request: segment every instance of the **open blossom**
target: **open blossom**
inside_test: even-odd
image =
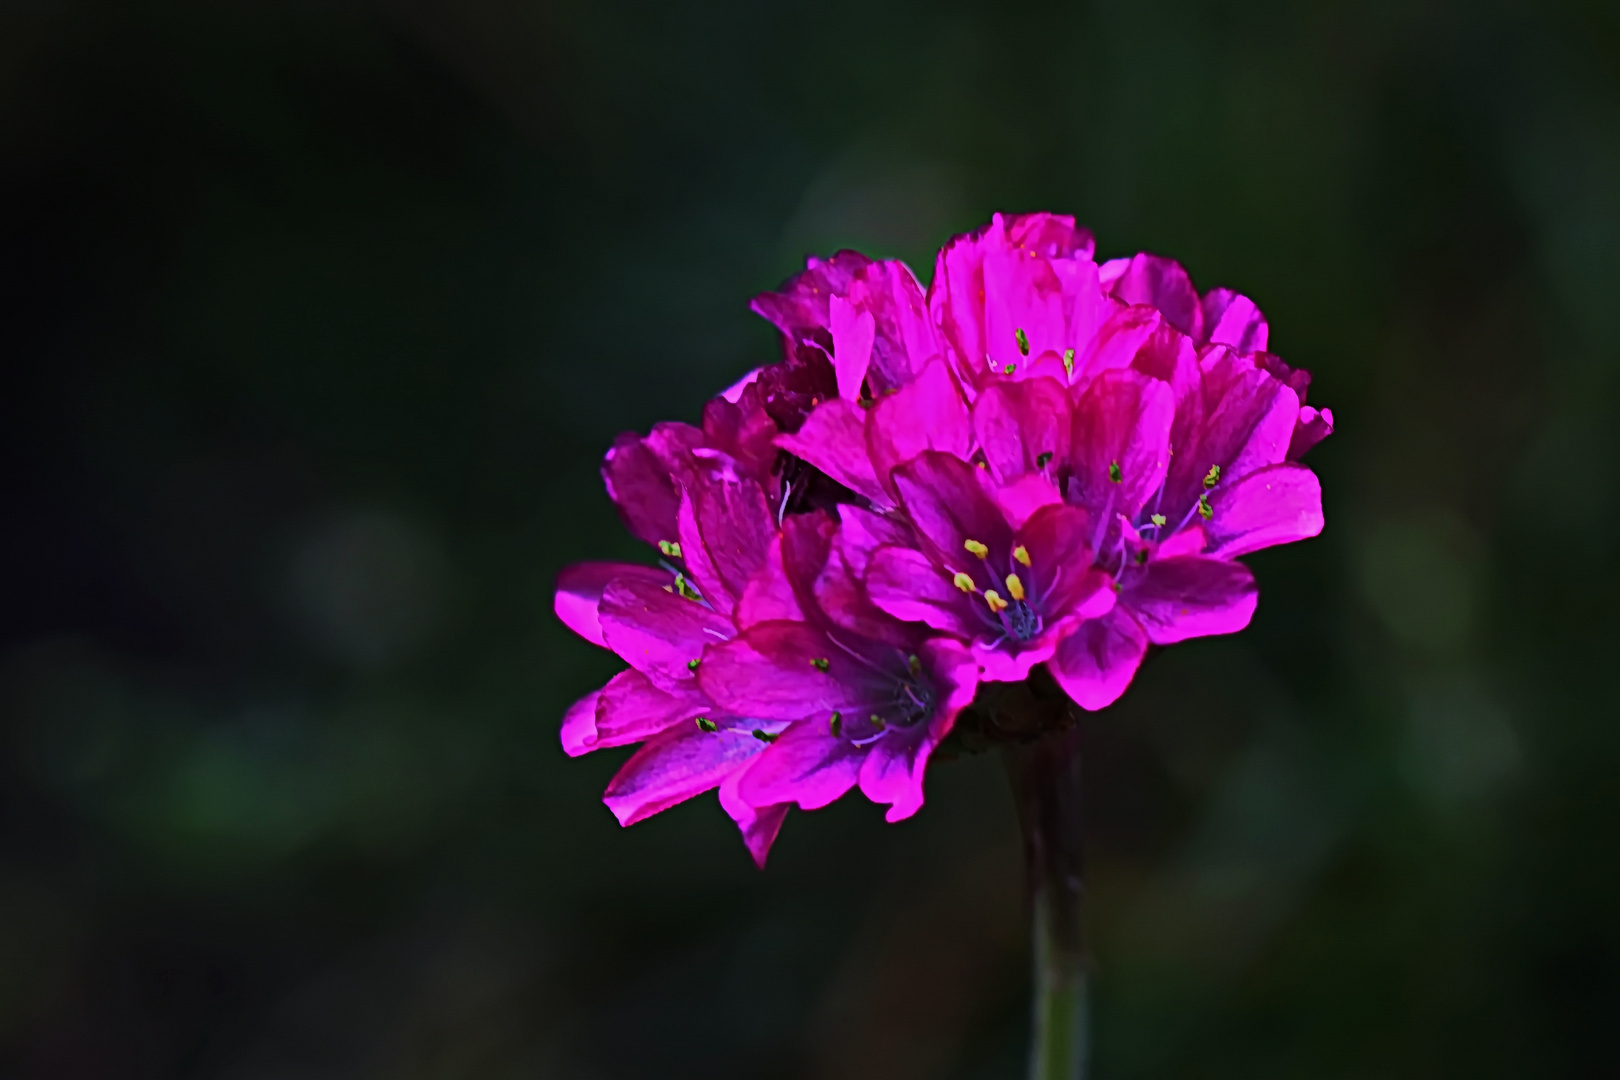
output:
[[[782,332],[782,355],[711,400],[698,427],[671,422],[618,439],[602,467],[607,488],[631,532],[659,550],[660,567],[583,563],[559,577],[556,612],[585,638],[617,652],[631,667],[569,711],[562,736],[567,752],[642,743],[610,785],[605,800],[625,825],[714,787],[761,863],[790,805],[812,810],[857,787],[897,821],[921,807],[926,762],[982,681],[1021,681],[1041,664],[1080,707],[1103,708],[1127,689],[1149,647],[1243,629],[1256,609],[1258,587],[1240,555],[1314,535],[1322,528],[1320,484],[1299,457],[1333,429],[1332,412],[1305,404],[1310,377],[1267,352],[1269,328],[1255,303],[1228,289],[1199,294],[1179,263],[1146,253],[1097,265],[1091,235],[1065,216],[1005,215],[945,246],[926,291],[905,265],[848,252],[809,261],[805,271],[752,305]]]
[[[971,653],[959,640],[884,615],[867,602],[839,542],[839,530],[830,517],[820,513],[787,521],[780,539],[780,562],[793,599],[776,613],[784,617],[757,622],[735,639],[709,650],[699,674],[704,691],[723,707],[789,723],[778,738],[743,773],[739,790],[744,801],[766,806],[792,802],[807,810],[824,806],[858,784],[868,799],[889,805],[888,820],[897,821],[914,813],[923,803],[922,778],[930,754],[974,696],[979,676]]]

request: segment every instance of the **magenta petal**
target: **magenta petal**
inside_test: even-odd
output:
[[[894,823],[914,815],[924,803],[923,778],[929,757],[936,744],[932,739],[926,739],[911,743],[885,739],[871,747],[859,771],[859,783],[863,794],[874,803],[889,804],[884,820]]]
[[[812,337],[818,329],[824,331],[830,326],[829,303],[830,297],[846,295],[857,273],[872,264],[871,258],[845,249],[826,259],[812,256],[806,260],[806,269],[783,284],[779,290],[758,295],[750,303],[750,309],[773,323],[783,333],[789,355],[803,341]]]
[[[1092,554],[1088,543],[1093,529],[1093,519],[1082,509],[1066,505],[1053,505],[1039,511],[1017,532],[1016,541],[1023,545],[1029,558],[1029,566],[1020,572],[1029,591],[1049,620],[1076,612],[1099,591],[1113,592],[1108,576],[1091,572]]]
[[[768,547],[777,534],[776,523],[761,487],[752,481],[707,480],[694,483],[682,508],[682,550],[705,597],[720,612],[729,614],[749,581],[763,567]]]
[[[1076,357],[1074,382],[1079,383],[1105,371],[1128,367],[1140,349],[1162,325],[1163,317],[1153,307],[1121,305],[1108,317],[1088,344]]]
[[[694,723],[683,723],[650,739],[631,756],[610,781],[603,800],[623,826],[628,826],[720,785],[725,778],[759,755],[766,744],[739,730],[704,731]]]
[[[700,688],[725,712],[774,720],[794,720],[851,706],[850,691],[839,681],[838,672],[830,674],[812,661],[826,660],[828,668],[856,663],[832,647],[825,636],[804,623],[768,622],[752,626],[739,639],[708,649],[698,673]]]
[[[1011,527],[1021,528],[1033,514],[1045,506],[1061,504],[1063,499],[1055,483],[1045,475],[1038,473],[1029,473],[1013,482],[993,488],[990,495]]]
[[[852,284],[850,297],[874,316],[876,332],[866,376],[869,388],[874,397],[910,383],[928,363],[941,355],[942,347],[935,327],[929,316],[924,292],[910,268],[896,259],[873,263],[861,270]]]
[[[595,732],[588,748],[597,749],[637,742],[710,711],[707,701],[694,691],[670,693],[660,689],[639,672],[632,669],[617,674],[599,693],[594,724]]]
[[[739,629],[744,629],[757,623],[776,620],[802,621],[804,616],[792,586],[786,575],[782,559],[780,535],[772,539],[766,549],[765,564],[745,587],[734,614],[734,619]]]
[[[1240,563],[1196,555],[1150,561],[1142,578],[1127,588],[1120,603],[1130,608],[1154,644],[1166,645],[1195,637],[1229,633],[1243,629],[1250,620],[1257,604],[1258,592],[1252,573]]]
[[[986,682],[1020,682],[1026,679],[1033,668],[1051,658],[1059,642],[1072,625],[1066,620],[1062,625],[1048,628],[1041,636],[1024,643],[1006,641],[992,645],[981,637],[971,642],[971,651],[980,669],[980,680]]]
[[[1083,394],[1075,409],[1071,456],[1073,473],[1071,498],[1098,515],[1120,513],[1132,519],[1164,480],[1169,460],[1169,435],[1174,413],[1174,401],[1170,385],[1132,370],[1105,372]]]
[[[885,819],[892,824],[913,815],[923,804],[922,780],[931,752],[953,727],[957,715],[972,702],[978,685],[978,668],[971,652],[961,642],[939,637],[925,642],[918,651],[925,668],[933,677],[937,698],[936,711],[921,736],[897,731],[872,745],[858,777],[863,793],[874,802],[890,804]]]
[[[1213,515],[1206,528],[1213,557],[1231,558],[1273,545],[1292,542],[1318,535],[1324,526],[1319,479],[1307,468],[1298,464],[1286,463],[1255,471],[1229,487],[1222,485],[1210,499]]]
[[[601,691],[593,691],[575,703],[565,713],[561,727],[561,742],[567,756],[576,757],[595,749],[596,733],[595,720]]]
[[[604,588],[613,580],[620,577],[629,577],[662,586],[671,580],[670,574],[663,569],[636,564],[604,562],[585,562],[570,565],[560,572],[557,579],[553,610],[564,624],[591,643],[605,647],[598,611]]]
[[[719,800],[724,810],[738,826],[746,846],[758,867],[763,870],[769,852],[793,804],[785,803],[762,807],[754,807],[741,797],[739,786],[746,769],[738,769],[729,774],[719,787]]]
[[[803,426],[796,434],[783,434],[775,440],[778,446],[801,458],[844,486],[879,503],[888,504],[889,498],[878,479],[868,452],[866,433],[867,414],[857,404],[841,399],[834,399],[821,404],[810,413]]]
[[[979,561],[966,553],[965,544],[972,541],[1000,551],[1010,550],[1011,531],[1002,513],[983,488],[979,470],[956,457],[929,450],[895,470],[893,481],[919,536],[932,549],[927,552],[935,562],[973,574],[979,571]]]
[[[858,311],[843,297],[832,297],[829,302],[830,327],[833,344],[833,360],[840,398],[851,401],[857,400],[870,362],[875,333],[875,322],[872,314],[867,311]]]
[[[861,509],[849,504],[840,504],[838,508],[840,526],[838,543],[852,572],[859,576],[864,576],[870,557],[880,546],[911,546],[914,540],[914,533],[903,521]]]
[[[732,622],[701,604],[652,583],[621,577],[610,583],[604,592],[600,612],[604,638],[611,649],[662,688],[674,691],[694,685],[689,662],[702,656],[705,646],[731,638],[735,632]]]
[[[739,401],[747,387],[753,384],[759,376],[762,369],[756,367],[734,383],[721,392],[720,397],[727,402],[734,404]]]
[[[1069,456],[1071,432],[1071,407],[1065,386],[1052,379],[1038,378],[1015,382],[998,382],[985,389],[974,403],[972,417],[974,434],[994,475],[1003,483],[1044,468],[1042,462],[1065,462]]]
[[[875,605],[890,615],[903,621],[919,621],[937,630],[968,638],[984,629],[986,624],[974,617],[971,598],[953,585],[926,555],[910,548],[884,547],[875,552],[869,563],[865,583],[868,594]]]
[[[818,719],[791,724],[742,774],[737,790],[743,801],[758,808],[792,802],[805,810],[819,809],[833,802],[856,784],[866,751],[829,734],[826,720]]]
[[[659,541],[675,539],[679,499],[666,467],[636,434],[627,432],[620,435],[606,455],[602,467],[603,480],[610,496],[629,531],[644,542],[656,545]]]
[[[1082,623],[1059,647],[1049,667],[1055,679],[1073,701],[1086,710],[1096,711],[1114,702],[1124,693],[1141,662],[1147,646],[1147,636],[1141,627],[1125,612],[1117,609],[1106,616]]]
[[[860,578],[851,569],[840,547],[835,546],[829,551],[824,565],[813,585],[814,601],[822,613],[834,626],[877,641],[887,642],[903,648],[912,642],[914,634],[898,623],[873,602]]]
[[[1265,351],[1268,341],[1268,325],[1258,307],[1247,297],[1228,289],[1218,288],[1212,290],[1204,296],[1202,303],[1206,339],[1211,343],[1228,345],[1237,353],[1251,353]]]
[[[1331,409],[1319,409],[1309,406],[1302,406],[1295,429],[1285,458],[1290,461],[1297,461],[1310,449],[1333,431],[1333,417]]]
[[[868,413],[867,444],[872,468],[886,489],[890,488],[889,475],[893,468],[927,450],[937,450],[963,458],[968,456],[971,444],[970,422],[966,405],[946,365],[938,361],[928,365],[913,383],[878,401]]]
[[[1110,290],[1111,294],[1125,303],[1135,305],[1149,305],[1161,312],[1166,320],[1182,332],[1202,340],[1203,313],[1199,298],[1185,269],[1173,260],[1143,252],[1131,258],[1122,269],[1111,263],[1105,270],[1118,273]]]

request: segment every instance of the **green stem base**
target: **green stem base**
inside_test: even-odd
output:
[[[1029,744],[1007,747],[1007,763],[1022,826],[1032,914],[1034,981],[1034,1003],[1029,1080],[1082,1080],[1086,1076],[1089,1048],[1089,1010],[1087,968],[1082,921],[1083,882],[1082,873],[1079,730],[1077,726],[1049,734]]]

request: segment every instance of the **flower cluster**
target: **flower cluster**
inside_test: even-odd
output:
[[[941,250],[927,291],[904,264],[840,251],[751,305],[781,331],[783,355],[710,401],[698,427],[674,422],[618,438],[602,466],[607,488],[629,530],[658,551],[658,566],[580,563],[559,576],[555,610],[575,632],[617,653],[630,667],[568,710],[561,735],[567,753],[641,743],[609,785],[604,800],[625,826],[714,787],[761,865],[790,807],[818,809],[857,786],[896,822],[919,809],[927,759],[984,682],[1024,680],[1040,664],[1081,708],[1099,710],[1123,694],[1149,646],[1243,629],[1257,605],[1256,581],[1237,556],[1317,534],[1323,526],[1318,479],[1297,459],[1332,429],[1332,412],[1305,404],[1309,376],[1267,353],[1267,323],[1249,298],[1220,288],[1199,296],[1180,264],[1148,254],[1097,264],[1091,235],[1065,216],[1034,214],[997,217]]]

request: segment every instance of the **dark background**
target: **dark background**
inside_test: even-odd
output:
[[[1070,211],[1096,230],[1102,257],[1153,249],[1260,302],[1281,355],[1312,370],[1340,431],[1311,455],[1327,494],[1323,537],[1252,557],[1264,600],[1247,633],[1176,646],[1086,730],[1099,1078],[1598,1077],[1620,1051],[1620,754],[1616,315],[1620,310],[1620,15],[1594,3],[1032,4],[657,2],[9,3],[0,24],[0,1075],[33,1078],[993,1078],[1021,1076],[1027,983],[1016,826],[997,759],[937,766],[923,813],[896,827],[858,797],[791,821],[760,874],[710,796],[623,831],[598,800],[623,751],[566,760],[555,739],[561,709],[615,668],[550,616],[550,579],[565,561],[640,554],[602,494],[595,465],[616,431],[681,417],[776,348],[746,300],[837,245],[908,258],[926,279],[938,244],[1001,209]]]

